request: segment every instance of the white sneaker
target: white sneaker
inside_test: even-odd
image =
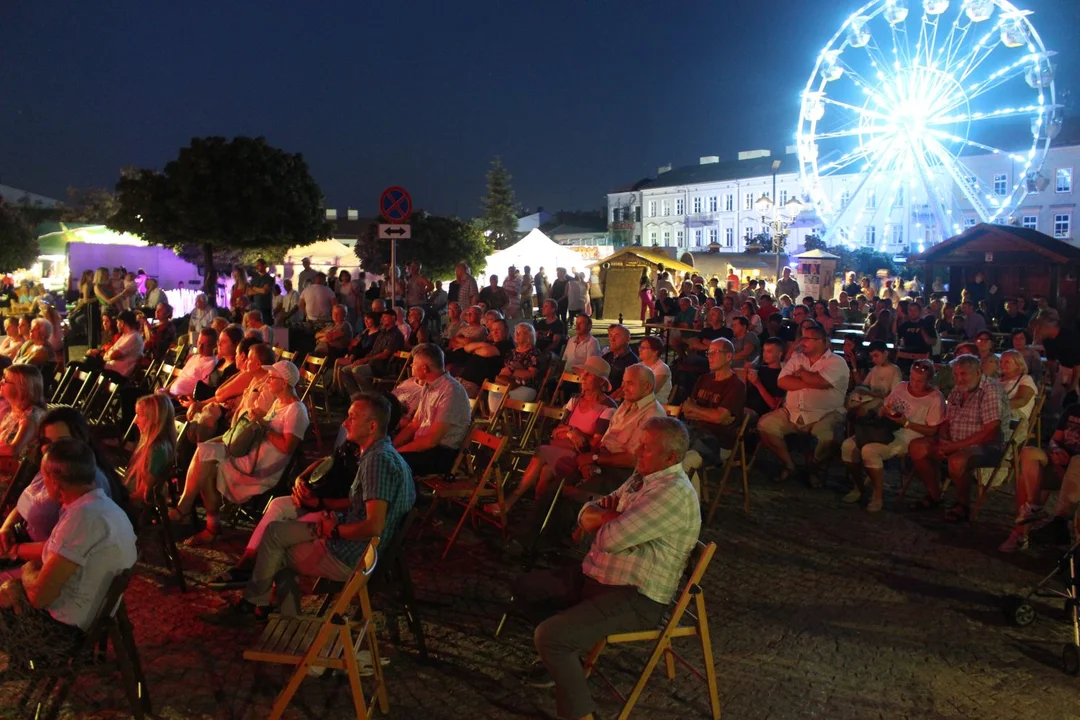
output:
[[[1029,541],[1026,533],[1027,527],[1019,526],[1014,528],[1006,540],[998,548],[999,552],[1009,553],[1028,549]]]

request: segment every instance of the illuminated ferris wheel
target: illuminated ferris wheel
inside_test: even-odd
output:
[[[797,142],[803,187],[826,227],[826,239],[832,244],[910,247],[910,251],[961,232],[966,222],[1006,222],[1028,193],[1041,191],[1048,183],[1041,170],[1052,139],[1062,127],[1055,99],[1053,52],[1047,51],[1026,12],[1003,0],[873,0],[849,17],[821,52],[803,94]]]

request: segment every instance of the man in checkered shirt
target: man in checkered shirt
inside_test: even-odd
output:
[[[533,635],[543,666],[530,681],[532,685],[556,688],[558,716],[565,718],[592,718],[595,710],[580,659],[596,642],[610,634],[653,628],[676,593],[689,556],[698,538],[701,520],[699,499],[681,465],[689,443],[686,427],[676,419],[655,416],[645,422],[633,475],[613,493],[586,505],[579,514],[577,535],[595,533],[593,544],[582,565],[532,572],[521,579],[515,588],[515,600],[528,615],[557,613],[540,622]]]
[[[964,354],[955,358],[950,364],[955,384],[947,399],[946,417],[936,436],[917,438],[910,443],[909,452],[917,474],[925,485],[928,496],[913,505],[911,509],[928,509],[940,503],[942,492],[939,476],[942,460],[947,463],[949,476],[957,491],[957,502],[946,515],[946,520],[954,522],[968,520],[972,474],[977,468],[996,467],[1001,461],[1004,450],[1005,434],[1008,430],[1010,414],[1008,398],[1002,384],[982,373],[981,359],[974,355]]]

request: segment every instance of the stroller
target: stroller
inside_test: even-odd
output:
[[[1072,626],[1072,641],[1063,646],[1061,658],[1062,668],[1067,674],[1075,676],[1080,674],[1080,624],[1078,624],[1078,604],[1080,579],[1077,575],[1077,554],[1080,543],[1080,539],[1062,556],[1054,570],[1039,583],[1022,595],[1010,595],[1005,598],[1003,608],[1007,622],[1018,627],[1027,627],[1036,620],[1036,610],[1030,598],[1063,599],[1065,612]],[[1057,585],[1064,585],[1064,590],[1057,589]]]

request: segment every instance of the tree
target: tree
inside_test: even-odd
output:
[[[487,193],[483,200],[483,213],[482,217],[486,230],[490,231],[490,237],[496,249],[504,249],[517,241],[517,205],[511,183],[511,176],[502,164],[501,158],[496,155],[486,176],[487,182]]]
[[[204,289],[210,299],[216,296],[216,252],[251,253],[265,257],[268,262],[279,262],[291,246],[305,245],[329,236],[330,226],[325,220],[322,194],[301,154],[290,154],[268,145],[263,138],[234,137],[195,138],[162,172],[142,168],[125,173],[117,184],[117,208],[107,224],[110,228],[139,235],[148,242],[186,253],[195,245],[201,252],[204,275]]]
[[[455,217],[442,217],[430,215],[421,211],[413,214],[410,221],[411,239],[396,242],[398,266],[402,266],[414,260],[421,262],[426,276],[430,278],[448,278],[453,276],[455,266],[460,262],[466,262],[472,269],[483,268],[487,257],[493,250],[489,238],[485,237],[481,222],[470,223]],[[358,239],[355,250],[366,272],[382,274],[390,263],[390,240],[378,239],[377,225],[373,223]]]
[[[826,245],[823,239],[815,233],[811,233],[806,236],[804,240],[804,247],[807,252],[815,250],[826,250]]]
[[[865,247],[852,249],[842,245],[827,248],[827,252],[841,257],[837,262],[837,272],[847,272],[852,271],[861,276],[874,277],[878,270],[886,270],[892,276],[897,275],[898,269],[891,255]]]
[[[60,219],[64,222],[107,223],[117,211],[119,207],[115,193],[103,188],[90,188],[80,189],[68,186],[67,191],[68,200],[61,209]]]
[[[5,203],[0,196],[0,272],[6,273],[31,267],[36,261],[40,253],[37,238],[32,227],[18,208]]]

